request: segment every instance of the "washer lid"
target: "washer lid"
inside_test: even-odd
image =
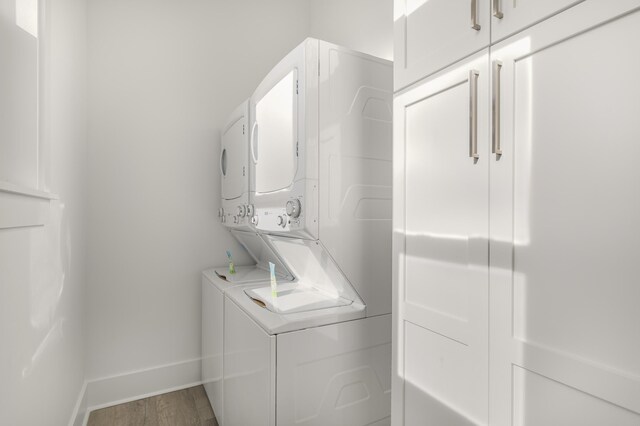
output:
[[[340,300],[363,303],[360,297],[324,247],[319,241],[296,239],[271,235],[264,235],[264,237],[273,247],[285,264],[287,268],[295,278],[296,284],[300,289],[308,292],[309,297],[316,297],[321,294],[335,300],[334,306],[341,306],[335,304]]]
[[[273,298],[270,286],[259,287],[245,290],[245,294],[257,303],[272,312],[282,314],[288,314],[311,311],[322,309],[351,305],[353,301],[345,299],[341,297],[327,294],[317,288],[306,286],[300,283],[289,283],[277,285],[277,296]]]
[[[355,302],[341,306],[333,306],[308,310],[285,313],[275,312],[267,308],[266,304],[249,296],[245,291],[250,286],[230,286],[225,294],[230,302],[235,304],[254,320],[257,325],[265,330],[268,334],[272,335],[348,321],[366,317],[366,309],[364,305]],[[256,285],[251,289],[266,288],[270,291],[269,282],[264,282]],[[278,285],[279,291],[281,286],[285,289],[290,286],[294,287],[299,283],[284,283]]]
[[[292,281],[294,276],[268,241],[255,232],[250,232],[233,229],[230,231],[233,235],[247,251],[256,263],[256,268],[267,272],[262,279],[269,279],[269,262],[275,263],[276,276],[280,279],[287,281]],[[233,280],[232,276],[228,275],[226,280]]]

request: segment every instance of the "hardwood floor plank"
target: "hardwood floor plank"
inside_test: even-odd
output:
[[[93,411],[90,414],[88,422],[88,426],[112,426],[115,416],[115,412],[111,407]]]
[[[212,409],[203,386],[195,387],[155,396],[102,409],[91,412],[88,421],[88,426],[218,426]]]
[[[192,387],[186,390],[191,396],[194,400],[198,414],[201,424],[206,424],[206,422],[212,419],[215,419],[214,413],[207,396],[203,386]]]
[[[156,408],[158,415],[158,426],[200,426],[200,423],[195,402],[186,390],[182,390],[161,395],[159,395],[156,401]]]
[[[146,406],[146,400],[144,399],[122,404],[112,407],[115,413],[113,426],[144,426],[145,422]]]
[[[158,419],[158,415],[156,407],[156,400],[159,396],[154,396],[146,399],[146,407],[145,422],[145,426],[157,426],[159,423]]]

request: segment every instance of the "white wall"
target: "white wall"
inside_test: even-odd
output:
[[[86,182],[86,116],[85,112],[86,68],[86,9],[84,0],[52,0],[45,5],[49,15],[44,21],[40,35],[45,41],[40,71],[43,85],[40,99],[42,116],[41,138],[43,151],[47,153],[40,165],[38,158],[31,157],[33,171],[40,169],[43,180],[38,188],[35,179],[18,183],[57,193],[60,199],[49,201],[45,193],[23,188],[13,188],[14,192],[0,190],[0,359],[0,425],[64,425],[68,422],[82,386],[84,369],[83,316],[85,250],[84,233],[84,201]],[[10,25],[11,21],[3,20],[0,25]],[[9,60],[4,55],[0,61]]]
[[[389,60],[393,60],[393,0],[309,0],[310,6],[310,35],[314,37],[380,57]]]
[[[45,144],[38,150],[9,160],[10,151],[3,145],[3,159],[12,167],[27,161],[16,173],[29,169],[29,179],[3,175],[2,179],[37,188],[22,195],[0,181],[0,338],[4,349],[0,351],[0,425],[66,424],[85,379],[94,379],[174,363],[186,363],[200,356],[199,270],[225,262],[224,250],[230,246],[237,254],[237,264],[249,261],[215,218],[220,193],[216,162],[219,146],[218,132],[228,112],[250,94],[259,81],[280,58],[309,34],[388,58],[392,43],[385,10],[392,2],[319,0],[185,0],[88,0],[46,0],[49,15],[43,30],[49,41],[44,47],[41,137]],[[114,396],[107,381],[96,381],[87,399]],[[13,19],[15,5],[29,3],[1,0],[0,11]],[[38,189],[57,192],[59,199],[48,201]],[[194,372],[177,368],[174,373],[178,380]],[[355,21],[345,14],[359,13],[363,21]],[[8,57],[1,57],[2,69],[8,70]],[[89,66],[89,100],[87,105],[87,59]],[[135,389],[135,381],[124,382]]]
[[[309,14],[307,1],[293,0],[136,0],[89,0],[90,172],[89,227],[88,354],[87,378],[92,380],[173,363],[186,363],[200,357],[200,270],[227,262],[224,250],[230,247],[237,255],[237,265],[249,260],[216,219],[220,193],[217,163],[220,129],[228,113],[249,95],[275,63],[308,35]]]

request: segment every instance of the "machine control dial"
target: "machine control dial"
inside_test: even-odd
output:
[[[241,218],[246,216],[247,214],[247,209],[245,205],[239,205],[237,208],[237,215]]]
[[[299,200],[297,199],[293,199],[286,202],[286,214],[293,218],[297,218],[300,216],[301,208],[301,204]]]
[[[253,216],[254,214],[254,206],[251,204],[250,204],[246,206],[247,213],[247,216]]]
[[[278,216],[278,217],[276,221],[278,226],[280,226],[284,228],[286,225],[286,218],[282,216]]]
[[[258,224],[258,216],[256,215],[251,218],[251,223],[255,226],[259,225]]]
[[[233,223],[236,224],[238,223],[239,219],[237,215],[234,215],[233,218]]]

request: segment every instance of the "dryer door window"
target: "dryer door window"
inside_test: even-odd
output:
[[[256,172],[255,180],[256,192],[261,193],[273,192],[287,188],[292,185],[297,171],[297,87],[297,70],[295,69],[290,72],[268,91],[256,104],[256,124],[254,128],[253,143],[251,149]]]
[[[246,137],[244,133],[246,127],[247,117],[243,116],[225,130],[222,136],[222,147],[220,159],[220,171],[222,178],[222,199],[231,200],[240,197],[242,193],[248,190],[248,181],[246,177]]]

